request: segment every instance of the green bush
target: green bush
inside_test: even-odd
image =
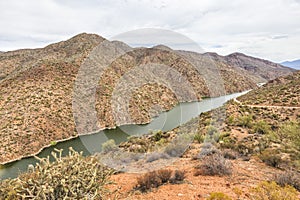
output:
[[[117,145],[116,145],[114,140],[112,139],[109,140],[102,144],[102,152],[107,153],[111,151],[113,151],[117,149]]]
[[[194,141],[195,140],[199,143],[203,143],[205,139],[205,136],[199,133],[196,133],[194,137]]]
[[[153,133],[153,137],[155,141],[160,141],[162,138],[163,134],[161,133],[164,133],[160,130],[158,130]]]
[[[229,196],[223,193],[219,192],[212,192],[208,198],[206,199],[209,200],[232,200]]]
[[[266,134],[270,133],[271,129],[271,126],[264,121],[265,120],[261,120],[253,124],[253,130],[255,133],[262,134]]]
[[[259,157],[262,161],[268,165],[273,167],[277,167],[282,163],[282,159],[276,154],[277,153],[271,150],[266,150],[262,152],[259,156]]]
[[[235,120],[234,115],[233,117],[232,115],[228,117],[227,120],[228,125],[234,125]]]
[[[252,123],[253,117],[252,115],[243,115],[245,116],[241,116],[236,119],[236,124],[237,126],[241,126],[246,128],[250,128],[252,127]]]
[[[256,187],[252,189],[253,194],[252,197],[253,200],[294,200],[298,199],[298,195],[296,189],[290,186],[286,186],[282,187],[277,184],[274,182],[267,182],[265,181],[261,183]]]
[[[300,123],[294,122],[289,122],[281,126],[279,130],[278,129],[279,134],[283,136],[293,147],[299,151],[300,151]]]

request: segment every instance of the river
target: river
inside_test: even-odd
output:
[[[163,112],[157,117],[152,120],[149,124],[143,125],[126,125],[118,127],[115,129],[108,129],[95,134],[82,136],[66,141],[58,143],[56,145],[46,148],[38,154],[38,157],[48,157],[55,148],[60,149],[64,149],[63,155],[67,155],[69,146],[78,151],[82,151],[85,156],[101,151],[101,144],[105,142],[109,139],[114,139],[117,144],[123,141],[126,141],[129,136],[134,135],[141,135],[149,133],[152,130],[160,130],[167,131],[177,127],[196,117],[203,112],[206,112],[221,106],[229,100],[242,95],[248,92],[247,90],[246,92],[236,93],[219,97],[203,99],[201,102],[190,102],[180,103],[169,111]],[[0,179],[13,178],[17,177],[18,174],[26,171],[29,164],[34,164],[39,161],[32,157],[28,157],[5,165],[0,168]]]

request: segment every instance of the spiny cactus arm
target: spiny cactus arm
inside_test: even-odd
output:
[[[54,152],[55,151],[59,153],[59,158],[58,156],[59,160],[60,161],[61,161],[63,149],[58,149],[54,148]]]
[[[51,154],[56,161],[60,161],[59,160],[56,153],[55,152],[51,152]]]
[[[97,173],[98,169],[96,168],[93,173],[93,175],[91,179],[91,181],[87,188],[89,191],[90,187],[91,189],[94,183],[97,178]]]

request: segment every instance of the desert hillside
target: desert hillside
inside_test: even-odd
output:
[[[43,165],[36,167],[34,172],[28,172],[12,180],[1,181],[0,194],[6,197],[16,197],[11,186],[17,183],[19,194],[27,195],[31,191],[31,195],[36,197],[59,195],[68,195],[72,197],[73,193],[66,193],[67,190],[76,191],[76,182],[71,173],[80,174],[81,193],[76,194],[83,198],[90,191],[96,199],[110,198],[119,199],[155,199],[159,198],[168,199],[199,199],[203,200],[224,199],[228,200],[235,199],[281,199],[294,200],[300,197],[300,147],[299,135],[300,107],[283,104],[274,106],[271,101],[261,104],[259,95],[264,94],[267,98],[277,87],[285,87],[292,91],[299,87],[299,73],[294,74],[271,81],[263,87],[257,89],[214,110],[204,113],[179,127],[167,132],[155,131],[147,135],[131,137],[127,141],[117,145],[111,140],[104,144],[102,154],[84,158],[71,149],[70,157],[60,159],[58,150],[55,154],[56,162],[51,164],[46,160],[42,161]],[[151,167],[150,173],[128,173],[120,171],[114,171],[103,167],[98,161],[102,161],[106,158],[115,158],[112,163],[116,166],[136,167],[140,170]],[[61,179],[74,180],[58,186],[57,177]],[[169,163],[164,169],[154,168],[164,163]],[[93,169],[98,176],[94,176],[86,167]],[[187,139],[191,141],[187,147],[182,141]],[[277,100],[282,101],[285,96],[278,96]],[[251,104],[244,100],[251,97]],[[90,179],[95,180],[94,184],[89,184]],[[54,189],[60,193],[50,192]],[[69,162],[75,167],[70,168]],[[34,178],[35,182],[28,184]],[[77,171],[84,170],[83,174]],[[55,174],[55,179],[50,178]],[[116,184],[110,184],[111,180]]]
[[[130,52],[114,61],[103,73],[97,87],[96,92],[97,129],[102,129],[128,123],[129,117],[122,117],[116,122],[113,113],[115,107],[111,107],[111,99],[115,88],[121,77],[131,72],[135,65],[146,65],[153,62],[164,65],[178,72],[181,77],[188,81],[190,85],[188,89],[194,92],[194,97],[190,97],[190,93],[177,85],[173,88],[183,95],[177,96],[164,84],[157,82],[150,82],[140,86],[132,91],[131,95],[126,94],[126,85],[119,87],[119,91],[124,93],[123,97],[129,96],[129,112],[134,123],[146,123],[159,112],[170,109],[180,101],[201,100],[202,97],[217,96],[256,88],[256,84],[264,77],[263,81],[271,79],[277,75],[288,74],[294,70],[267,62],[258,62],[256,58],[247,57],[248,66],[252,59],[255,66],[255,72],[260,71],[258,77],[254,78],[255,74],[252,69],[237,67],[235,63],[222,59],[214,59],[201,54],[183,51],[164,50],[157,48],[141,48],[133,49],[121,42],[110,42],[97,35],[84,33],[62,42],[56,43],[40,49],[26,49],[0,53],[0,139],[0,164],[36,153],[42,148],[49,145],[53,141],[64,140],[78,135],[73,117],[72,104],[74,84],[80,67],[95,47],[104,41]],[[141,74],[151,78],[155,74],[148,72],[152,70],[144,70]],[[241,59],[241,67],[245,61],[243,57],[237,56],[235,60]],[[160,110],[152,109],[153,105],[160,105]],[[276,72],[271,75],[269,68]],[[124,104],[118,104],[122,108]],[[119,102],[119,98],[114,101]]]
[[[152,177],[149,173],[145,175],[139,175],[123,173],[112,176],[113,180],[117,181],[119,186],[121,199],[131,198],[136,199],[154,199],[158,196],[168,199],[285,199],[299,199],[300,183],[300,149],[299,136],[300,106],[284,104],[285,96],[273,96],[277,101],[271,101],[271,95],[279,88],[288,88],[287,92],[297,90],[300,86],[299,81],[299,72],[294,74],[271,81],[264,86],[238,98],[240,100],[232,100],[222,107],[203,114],[187,123],[166,133],[155,132],[152,137],[146,136],[139,139],[133,138],[127,142],[121,144],[120,147],[132,152],[151,152],[163,143],[167,144],[171,136],[193,133],[194,139],[185,153],[174,163],[167,168],[171,170],[180,170],[186,173],[185,180],[179,185],[169,182],[160,186],[150,186],[145,193],[135,190],[145,182],[140,181]],[[169,159],[164,153],[170,153],[166,150],[160,154],[156,154],[145,162],[137,161],[141,165]],[[263,105],[260,101],[261,96],[270,97]],[[181,142],[176,143],[176,149],[180,149]],[[279,106],[278,101],[284,102]],[[245,101],[249,97],[251,101]]]
[[[252,91],[242,97],[238,98],[241,102],[245,104],[262,105],[285,106],[296,107],[300,107],[300,73],[299,71],[285,77],[280,77],[273,80],[264,85],[260,88]]]
[[[240,53],[233,53],[229,55],[225,56],[221,56],[215,53],[205,53],[204,55],[210,56],[209,57],[214,60],[225,62],[239,72],[246,75],[253,80],[258,83],[264,83],[276,78],[277,77],[284,76],[286,75],[286,71],[290,71],[291,69],[276,63],[273,63],[267,60],[256,58]],[[293,70],[291,71],[295,71],[297,70]]]

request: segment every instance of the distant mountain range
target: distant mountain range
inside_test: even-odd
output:
[[[286,61],[281,63],[281,65],[292,68],[299,70],[300,70],[300,59],[292,61]]]
[[[78,123],[73,115],[72,102],[74,95],[74,85],[81,65],[95,48],[104,40],[109,45],[128,52],[111,63],[103,73],[94,94],[84,98],[95,98],[95,104],[97,123],[97,128],[103,129],[115,127],[124,124],[131,123],[131,119],[136,123],[148,123],[151,119],[152,111],[157,114],[152,105],[160,105],[161,109],[157,112],[171,109],[180,101],[200,100],[204,97],[212,97],[256,88],[258,83],[265,82],[292,73],[296,70],[265,60],[251,57],[240,53],[236,53],[226,56],[221,56],[215,53],[207,53],[203,54],[187,51],[173,50],[168,47],[161,45],[151,48],[132,48],[124,43],[117,41],[109,41],[99,35],[82,33],[66,41],[49,45],[44,48],[34,49],[25,49],[0,53],[0,163],[11,161],[26,156],[37,153],[40,149],[48,145],[53,141],[63,140],[79,136],[76,129],[85,126],[90,127],[90,124]],[[132,95],[126,93],[127,85],[122,85],[119,92],[126,92],[115,100],[120,104],[118,108],[122,110],[125,105],[118,102],[125,96],[130,96],[129,107],[130,119],[123,116],[117,123],[113,112],[112,101],[114,89],[125,75],[131,73],[138,66],[147,66],[152,63],[169,66],[168,70],[161,71],[161,75],[168,77],[173,80],[187,80],[190,84],[188,90],[178,83],[172,89],[180,92],[184,99],[175,95],[171,89],[162,84],[152,82],[142,85],[134,91]],[[155,80],[155,74],[145,68],[137,76],[146,76],[150,80]],[[189,90],[195,91],[196,99],[189,98]],[[129,78],[130,83],[136,84],[136,76]],[[102,59],[111,59],[109,51],[106,55],[102,55]],[[172,70],[177,72],[180,76],[172,76]],[[78,113],[84,113],[87,108],[83,107]],[[95,130],[93,126],[88,132],[92,132]],[[95,65],[90,65],[92,71]]]

